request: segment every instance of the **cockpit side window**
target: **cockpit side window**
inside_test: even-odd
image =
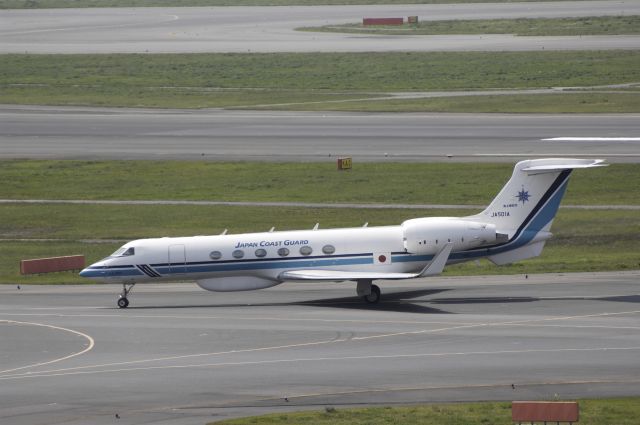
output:
[[[111,257],[117,257],[122,255],[122,253],[127,249],[123,248],[119,248],[119,249],[115,251],[115,252],[111,254]]]
[[[125,248],[127,247],[121,247],[110,256],[112,257],[116,257],[131,256],[135,255],[135,248],[133,247]]]

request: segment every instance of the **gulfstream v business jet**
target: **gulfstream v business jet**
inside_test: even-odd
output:
[[[566,189],[572,169],[606,166],[603,160],[570,159],[554,158],[522,161],[516,164],[511,178],[487,208],[479,214],[463,217],[439,217],[415,218],[393,226],[309,230],[169,238],[142,239],[127,243],[110,256],[82,270],[81,276],[107,283],[120,283],[124,286],[117,305],[122,308],[129,306],[128,293],[136,283],[184,280],[195,280],[201,288],[211,291],[243,291],[267,288],[289,281],[355,281],[358,296],[371,303],[379,302],[380,290],[373,280],[399,280],[439,275],[447,264],[485,258],[499,265],[539,256],[546,241],[551,237],[550,228]]]

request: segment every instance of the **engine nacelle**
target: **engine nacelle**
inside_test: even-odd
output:
[[[415,254],[433,254],[439,251],[444,244],[453,243],[453,251],[465,250],[497,242],[496,226],[492,224],[464,220],[456,218],[419,218],[408,220],[402,223],[404,246],[406,251]]]
[[[201,288],[210,291],[221,292],[247,291],[268,288],[280,284],[281,282],[258,277],[248,276],[233,276],[235,277],[212,278],[210,279],[198,280],[197,283]]]

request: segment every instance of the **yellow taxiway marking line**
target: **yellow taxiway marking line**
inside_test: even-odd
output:
[[[10,380],[40,377],[52,377],[109,373],[177,369],[202,368],[211,368],[231,366],[249,366],[288,363],[334,361],[372,360],[387,359],[396,359],[459,356],[512,354],[578,352],[603,352],[640,350],[640,346],[634,347],[606,347],[584,348],[538,349],[458,352],[379,355],[328,357],[316,357],[251,361],[237,362],[228,362],[175,365],[122,368],[91,371],[77,371],[57,372],[53,371],[30,374],[13,375],[0,377],[0,380]]]
[[[397,358],[410,357],[436,357],[456,355],[511,354],[555,352],[605,351],[610,350],[638,350],[640,347],[609,347],[587,348],[564,348],[544,350],[540,349],[520,350],[509,350],[484,352],[418,353],[420,354],[355,356],[351,357],[330,357],[291,359],[223,363],[210,363],[186,365],[173,365],[124,368],[90,371],[81,369],[92,369],[164,361],[177,360],[200,357],[247,353],[313,346],[409,335],[437,333],[461,329],[495,326],[532,326],[535,322],[553,321],[640,313],[640,310],[623,312],[605,313],[577,316],[560,316],[547,318],[495,323],[481,323],[470,325],[463,325],[432,329],[391,333],[343,339],[335,339],[277,346],[262,347],[247,349],[164,357],[123,362],[110,363],[27,373],[0,377],[0,379],[15,379],[31,377],[39,377],[97,373],[162,369],[229,366],[240,365],[250,365],[289,362],[365,359]]]
[[[89,345],[83,350],[63,357],[44,362],[37,363],[16,368],[3,370],[0,370],[0,374],[4,374],[17,371],[51,364],[59,362],[82,355],[92,350],[95,345],[94,339],[90,336],[84,333],[71,329],[51,325],[31,322],[24,322],[9,320],[0,320],[2,322],[9,324],[33,326],[36,326],[59,330],[75,334],[81,336],[89,341]]]

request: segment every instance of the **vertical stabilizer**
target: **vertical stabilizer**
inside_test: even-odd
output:
[[[529,244],[539,244],[539,250],[535,250],[539,254],[544,243],[550,236],[549,231],[567,186],[570,174],[573,169],[606,166],[603,160],[596,160],[553,158],[522,161],[516,164],[511,178],[491,203],[482,213],[465,218],[471,220],[495,224],[497,232],[508,235],[508,241],[498,248],[490,249],[489,252],[504,253],[508,250],[515,250]],[[518,255],[514,252],[511,256],[515,259]],[[523,258],[531,258],[530,254]],[[501,257],[495,259],[501,262]]]

